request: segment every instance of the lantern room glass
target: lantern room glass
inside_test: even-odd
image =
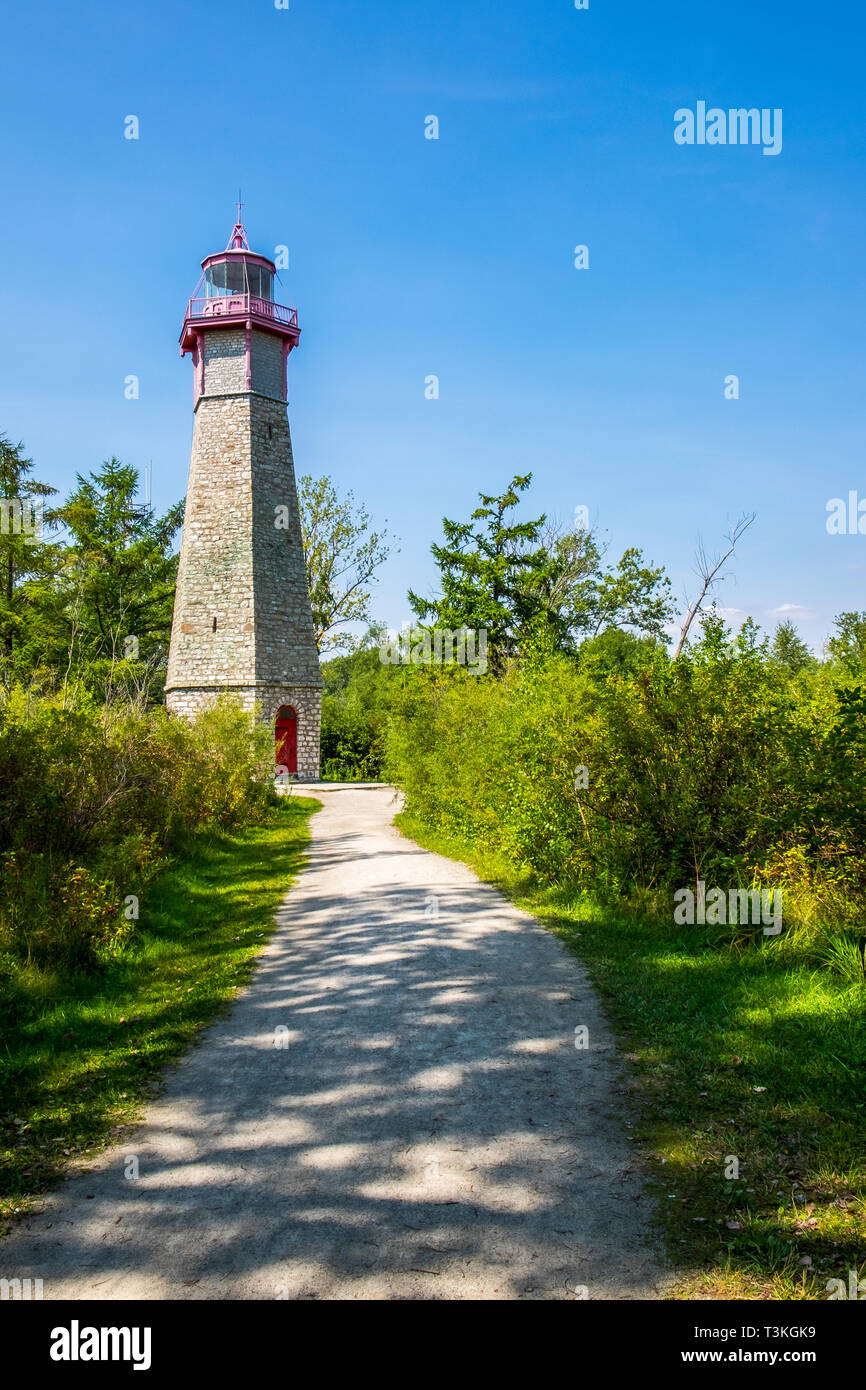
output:
[[[215,263],[208,267],[204,275],[204,291],[207,298],[249,294],[256,298],[271,302],[273,298],[273,285],[274,275],[266,266],[248,262],[241,257]]]

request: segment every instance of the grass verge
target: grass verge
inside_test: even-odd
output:
[[[195,1035],[248,980],[256,957],[274,926],[274,913],[300,867],[309,836],[308,819],[320,803],[294,796],[280,799],[267,823],[238,833],[195,839],[184,856],[159,877],[142,901],[140,927],[130,948],[100,975],[61,980],[34,972],[29,982],[32,997],[11,1026],[4,1026],[0,1053],[0,1232],[15,1213],[25,1211],[31,1198],[51,1184],[74,1159],[86,1157],[120,1134],[139,1112],[143,1100],[158,1089],[158,1072],[186,1050]]]
[[[765,938],[737,946],[712,938],[712,928],[682,927],[554,889],[541,889],[509,862],[430,829],[404,811],[396,820],[401,830],[424,847],[465,862],[553,930],[581,960],[599,992],[630,1068],[630,1133],[643,1153],[670,1259],[682,1274],[673,1297],[684,1299],[828,1299],[828,1280],[866,1277],[866,1168],[863,1143],[866,1114],[866,990],[796,959]]]

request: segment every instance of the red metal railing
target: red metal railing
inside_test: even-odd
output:
[[[231,295],[203,298],[194,298],[189,301],[186,319],[208,319],[251,315],[269,319],[279,324],[294,328],[298,326],[297,310],[247,294],[229,294]]]

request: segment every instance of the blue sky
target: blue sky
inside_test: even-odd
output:
[[[861,116],[863,15],[854,3],[660,4],[595,0],[582,12],[569,0],[440,0],[432,5],[291,0],[286,12],[269,1],[112,5],[82,2],[6,11],[0,70],[0,185],[5,267],[0,355],[0,430],[25,442],[42,478],[61,489],[112,453],[140,467],[153,460],[155,504],[162,508],[185,492],[191,429],[191,364],[178,358],[177,332],[203,256],[226,245],[239,184],[254,247],[290,246],[285,298],[298,305],[303,339],[290,361],[290,409],[297,471],[330,474],[402,538],[376,592],[375,613],[392,626],[407,618],[406,587],[426,592],[436,581],[429,550],[444,516],[467,516],[479,491],[500,491],[516,471],[535,475],[527,510],[570,518],[579,504],[609,533],[612,558],[632,544],[669,569],[678,596],[694,590],[693,555],[698,537],[712,550],[741,510],[759,513],[719,599],[771,628],[788,611],[817,646],[840,609],[866,608],[866,536],[828,536],[826,501],[866,487],[864,448],[864,124]],[[783,151],[773,158],[752,146],[677,146],[673,112],[696,104],[783,109]],[[132,372],[141,379],[140,400],[125,401],[122,382]],[[124,117],[139,116],[140,140],[123,139]],[[589,270],[574,270],[574,245],[589,246]],[[439,141],[424,139],[425,116],[439,117]],[[724,379],[739,375],[740,399],[725,400]],[[440,399],[424,399],[427,375],[440,377]]]

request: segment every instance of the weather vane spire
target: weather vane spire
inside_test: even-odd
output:
[[[237,204],[237,219],[226,250],[250,250],[246,232],[242,222],[242,214],[243,204],[241,200],[241,190],[239,187],[239,194]]]

